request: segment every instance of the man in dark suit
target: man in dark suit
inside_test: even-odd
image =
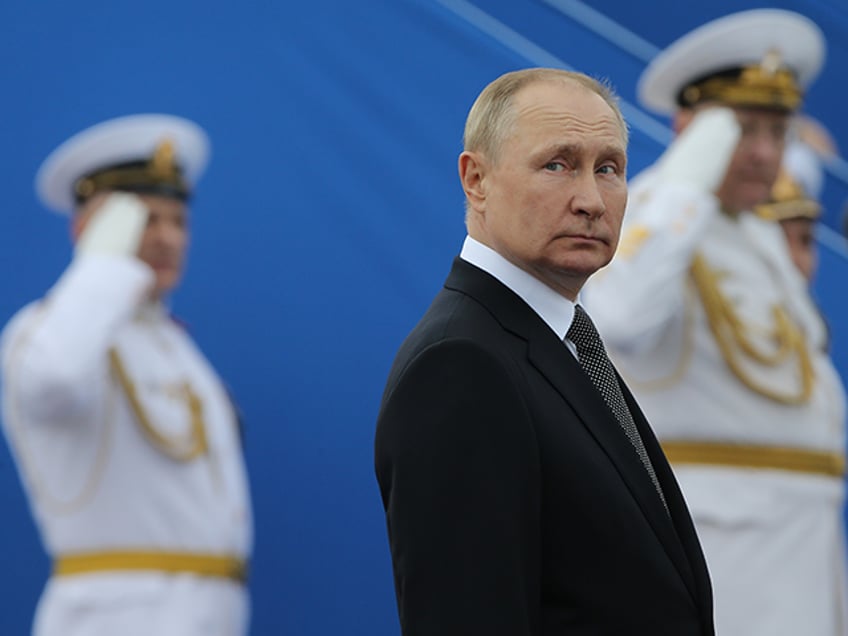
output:
[[[466,195],[468,237],[440,294],[400,349],[388,380],[376,430],[376,470],[386,512],[401,625],[404,636],[703,635],[714,634],[709,576],[685,503],[648,423],[609,362],[590,320],[576,302],[584,281],[613,258],[626,202],[626,127],[611,90],[584,75],[551,69],[530,69],[502,75],[481,93],[468,116],[458,170]]]

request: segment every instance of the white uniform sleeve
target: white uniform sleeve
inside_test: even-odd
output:
[[[76,257],[41,303],[13,319],[3,336],[2,345],[3,384],[4,400],[14,400],[18,415],[26,421],[48,422],[78,419],[80,414],[92,408],[98,378],[103,377],[108,360],[107,352],[119,327],[129,321],[151,287],[154,273],[146,264],[133,257],[101,255],[85,255]]]
[[[652,346],[673,321],[682,319],[685,306],[685,287],[689,268],[697,245],[706,225],[720,210],[715,196],[684,184],[661,183],[647,173],[638,185],[632,189],[619,248],[613,261],[590,280],[583,293],[583,301],[604,338],[611,346],[628,351],[643,350]]]

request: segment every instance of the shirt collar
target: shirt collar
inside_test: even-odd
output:
[[[564,297],[524,270],[518,267],[490,248],[467,235],[459,257],[489,273],[524,300],[560,338],[564,339],[573,319],[574,311],[574,303]]]

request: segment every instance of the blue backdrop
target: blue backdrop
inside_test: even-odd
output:
[[[385,377],[397,346],[438,290],[464,235],[462,195],[455,172],[465,114],[481,88],[502,72],[532,65],[567,65],[611,80],[622,95],[633,131],[631,173],[658,156],[668,125],[635,107],[634,84],[652,50],[711,17],[766,3],[722,0],[669,4],[659,0],[603,3],[607,21],[575,1],[533,0],[314,0],[305,3],[149,0],[143,3],[114,0],[4,0],[0,5],[0,167],[5,195],[0,240],[0,322],[51,286],[70,258],[66,221],[40,208],[31,183],[41,159],[68,135],[103,119],[134,112],[172,112],[198,121],[213,138],[213,159],[196,197],[190,270],[173,306],[234,391],[246,417],[246,446],[257,524],[253,580],[253,635],[378,636],[398,634],[385,525],[371,460],[374,424]],[[3,525],[0,559],[0,634],[25,634],[49,565],[39,544],[7,449],[0,444],[0,503]],[[842,288],[847,270],[844,242],[834,233],[848,190],[843,163],[832,165],[825,191],[822,269],[815,290],[833,326],[836,363],[845,372],[848,353],[848,308]],[[829,58],[821,79],[810,92],[808,111],[826,124],[843,145],[848,145],[848,125],[841,100],[848,52],[848,8],[820,0],[772,3],[804,12],[822,25],[829,39]]]

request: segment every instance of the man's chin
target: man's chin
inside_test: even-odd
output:
[[[165,296],[176,288],[180,282],[181,276],[179,272],[167,271],[157,271],[154,292],[157,297]]]
[[[750,210],[756,206],[767,202],[771,197],[771,185],[759,184],[753,184],[747,188],[744,194],[745,204],[745,209]]]
[[[755,207],[768,201],[770,197],[770,190],[764,187],[760,188],[752,187],[747,189],[742,193],[733,201],[724,204],[724,208],[734,212],[752,211]]]

